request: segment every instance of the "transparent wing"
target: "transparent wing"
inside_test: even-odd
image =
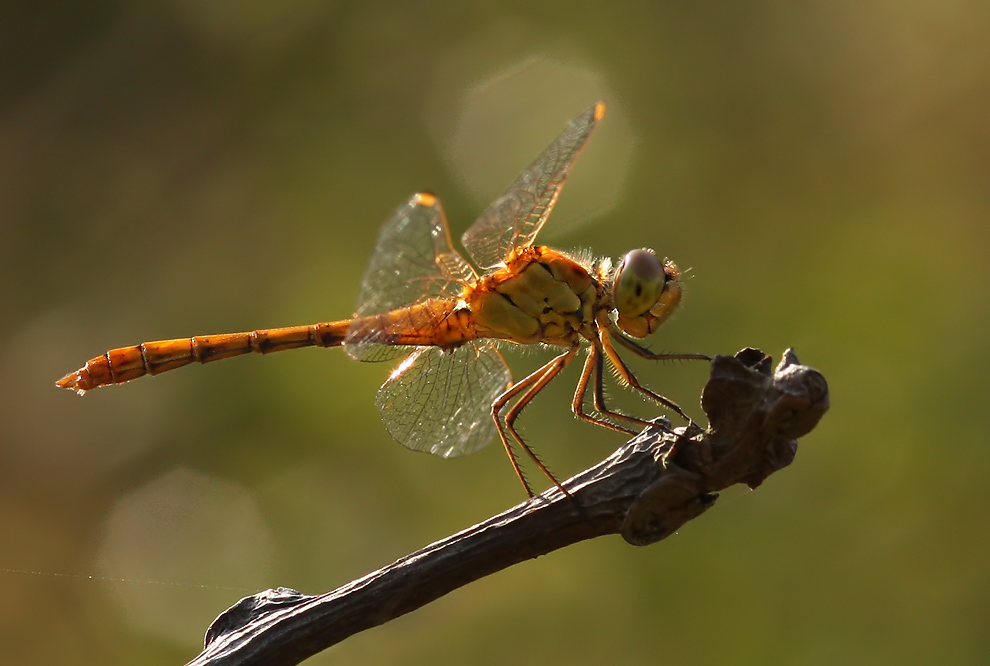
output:
[[[601,101],[570,122],[562,133],[477,220],[462,236],[462,242],[471,257],[480,268],[489,269],[502,263],[511,250],[532,244],[555,204],[570,169],[590,135],[604,115],[605,107]]]
[[[384,225],[364,276],[355,314],[356,319],[393,311],[432,298],[458,299],[465,285],[478,279],[472,267],[452,248],[446,221],[439,200],[433,194],[419,193],[397,209]],[[382,361],[410,351],[410,347],[395,347],[375,343],[381,332],[366,322],[352,326],[345,342],[345,349],[353,359],[365,361]]]
[[[408,448],[444,457],[453,457],[471,453],[487,445],[495,436],[495,428],[490,409],[493,400],[507,388],[511,380],[511,374],[504,360],[491,343],[470,342],[447,352],[438,347],[420,347],[401,363],[377,393],[376,404],[388,431],[395,439]]]

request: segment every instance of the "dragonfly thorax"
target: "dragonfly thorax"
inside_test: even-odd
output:
[[[542,343],[561,346],[573,346],[582,338],[594,338],[597,312],[607,308],[607,292],[601,283],[581,263],[558,251],[540,246],[523,248],[513,252],[507,259],[504,266],[486,275],[474,286],[465,291],[464,300],[472,313],[478,336],[505,339],[523,344]]]

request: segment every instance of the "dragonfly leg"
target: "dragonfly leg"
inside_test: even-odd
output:
[[[516,474],[529,496],[533,498],[534,494],[518,462],[516,455],[509,442],[501,421],[500,413],[511,399],[528,388],[538,377],[539,370],[511,386],[494,400],[491,406],[491,415],[495,423],[499,437]]]
[[[517,432],[514,426],[514,422],[526,405],[567,365],[571,362],[580,348],[575,346],[552,360],[514,385],[497,398],[492,405],[492,415],[501,441],[519,478],[531,498],[533,493],[521,470],[508,438],[506,431],[538,467],[565,495],[569,494]],[[501,414],[509,402],[519,394],[522,394],[505,415],[503,423]]]
[[[613,339],[621,345],[643,358],[650,360],[713,360],[708,355],[697,353],[656,353],[628,338],[620,333],[617,333],[613,336],[609,336],[609,340]]]
[[[603,361],[604,355],[599,343],[593,342],[589,349],[572,402],[572,412],[579,418],[585,421],[632,435],[638,431],[618,424],[585,411],[584,406],[584,400],[592,378],[594,378],[593,403],[596,411],[601,415],[639,425],[641,430],[648,422],[608,409],[605,403],[603,385]]]
[[[648,389],[642,385],[618,354],[612,344],[610,336],[604,328],[600,332],[602,346],[608,358],[615,368],[620,378],[632,388],[654,401],[671,409],[691,424],[695,423],[678,405],[669,399]],[[698,354],[654,354],[621,336],[616,339],[624,340],[623,345],[634,350],[638,349],[646,354],[639,353],[646,358],[651,358],[655,360],[678,358],[691,359],[696,358],[700,359],[708,357]]]

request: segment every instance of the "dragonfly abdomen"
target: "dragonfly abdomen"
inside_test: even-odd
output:
[[[370,344],[403,346],[429,346],[452,347],[477,337],[474,321],[469,310],[453,300],[441,299],[428,299],[420,303],[375,315],[353,319],[347,337],[348,344]]]
[[[114,349],[90,360],[82,368],[58,380],[57,386],[81,393],[102,386],[124,383],[145,375],[155,375],[196,362],[205,363],[250,353],[264,354],[309,346],[334,347],[344,343],[350,320],[228,334],[211,335],[147,342],[138,345]]]

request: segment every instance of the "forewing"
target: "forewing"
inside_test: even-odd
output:
[[[471,342],[447,351],[437,347],[420,347],[400,364],[378,392],[376,403],[386,427],[392,437],[408,448],[445,457],[453,457],[471,453],[487,445],[496,434],[490,406],[495,398],[508,388],[511,378],[509,368],[495,347],[489,343]]]
[[[480,268],[489,269],[503,262],[512,249],[532,245],[555,204],[567,176],[581,149],[605,113],[605,105],[599,102],[570,122],[562,133],[475,222],[462,237],[462,242],[471,257]]]
[[[384,225],[364,276],[355,314],[355,320],[402,308],[429,298],[458,299],[465,285],[477,279],[474,270],[451,246],[449,231],[439,200],[433,194],[419,193],[397,209]],[[356,321],[348,333],[344,348],[352,358],[365,361],[381,361],[409,352],[409,348],[382,345],[375,342],[381,332],[366,321],[361,324]]]

